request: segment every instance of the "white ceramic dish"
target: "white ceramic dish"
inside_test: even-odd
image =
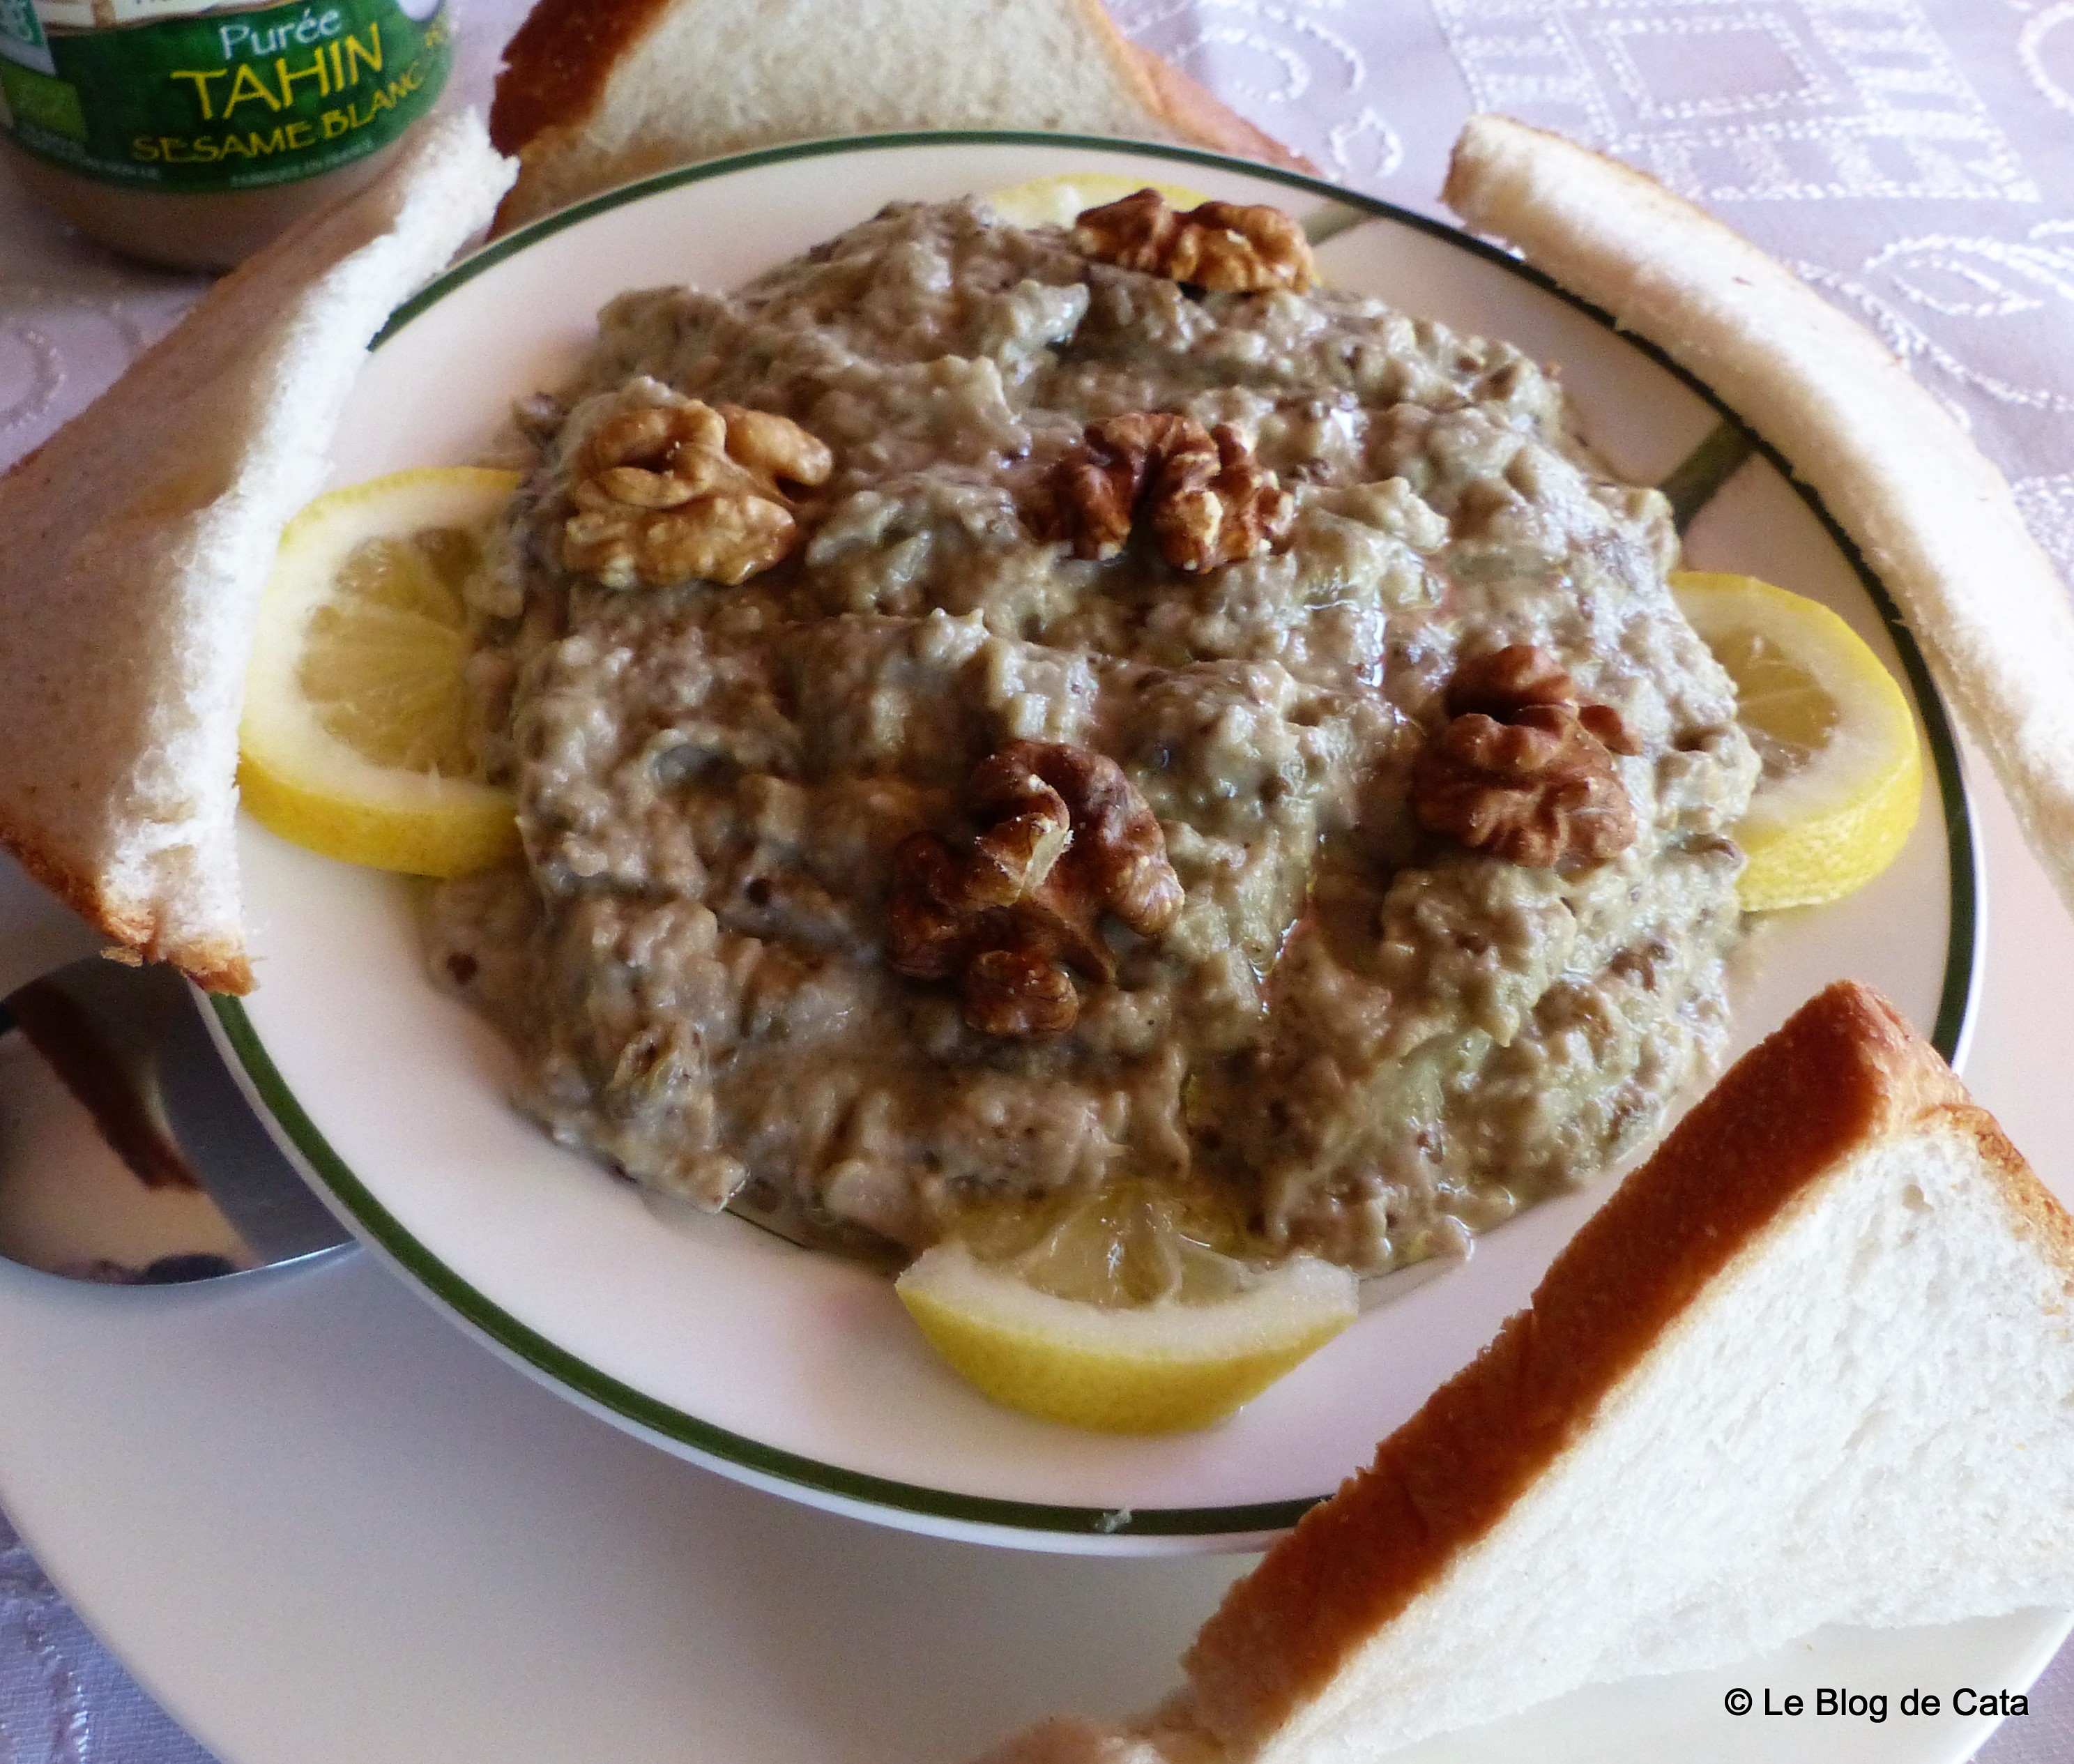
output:
[[[0,1499],[59,1585],[150,1689],[226,1764],[367,1764],[367,1760],[496,1758],[501,1763],[956,1764],[1040,1712],[1135,1708],[1168,1688],[1178,1650],[1245,1560],[1229,1556],[1128,1562],[1042,1557],[858,1526],[737,1486],[638,1444],[481,1353],[362,1255],[214,1287],[103,1292],[0,1266]],[[1402,1755],[1407,1764],[1583,1764],[1675,1757],[1683,1764],[1965,1764],[1986,1736],[1983,1719],[1734,1719],[1722,1702],[1734,1686],[1806,1696],[1824,1684],[1898,1698],[1908,1688],[2022,1689],[2060,1645],[2067,1618],[2035,1613],[1910,1632],[1831,1631],[1724,1671],[1600,1687]],[[1985,952],[1974,1089],[2059,1193],[2074,1196],[2074,1091],[2059,1080],[2074,992],[2074,931],[1991,788],[1980,806],[1998,895]]]
[[[546,1138],[506,1106],[509,1056],[490,1030],[421,977],[414,887],[295,851],[248,823],[241,853],[261,987],[247,1004],[221,1006],[225,1036],[291,1146],[364,1237],[457,1317],[561,1391],[672,1450],[821,1506],[923,1530],[1056,1548],[1142,1551],[1242,1546],[1285,1525],[1349,1473],[1514,1310],[1603,1190],[1544,1204],[1485,1239],[1469,1263],[1397,1287],[1341,1338],[1222,1428],[1176,1440],[1093,1438],[993,1407],[931,1357],[878,1277],[726,1218],[668,1217]],[[941,197],[1086,167],[1183,180],[1215,195],[1312,211],[1338,199],[1328,188],[1196,155],[997,137],[874,142],[780,152],[676,175],[559,217],[463,265],[400,315],[361,382],[337,445],[336,481],[477,456],[514,396],[555,382],[587,337],[596,308],[622,288],[678,280],[729,287],[835,233],[894,197]],[[1754,1041],[1827,980],[1846,974],[1878,984],[1951,1053],[1960,1036],[1975,933],[1972,845],[1944,720],[1846,553],[1774,467],[1759,458],[1742,470],[1693,527],[1688,555],[1700,567],[1749,568],[1835,604],[1915,684],[1936,766],[1919,832],[1898,866],[1849,903],[1766,925],[1741,988],[1738,1040]],[[1376,217],[1323,249],[1331,278],[1559,360],[1595,444],[1630,477],[1657,481],[1720,423],[1708,400],[1637,347],[1498,254],[1425,221],[1367,205]]]

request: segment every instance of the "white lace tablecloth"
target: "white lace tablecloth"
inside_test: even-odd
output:
[[[2009,477],[2039,537],[2074,580],[2074,0],[1112,0],[1124,27],[1347,184],[1432,213],[1449,142],[1472,109],[1498,109],[1562,130],[1630,159],[1724,216],[1869,323],[1961,417]],[[0,466],[27,450],[95,396],[132,354],[175,322],[201,286],[196,279],[139,269],[81,242],[28,202],[0,171]],[[126,1677],[54,1591],[0,1518],[0,1764],[207,1764],[207,1758]],[[2074,1756],[2074,1650],[1981,1753],[1983,1764],[2063,1764]],[[452,0],[462,33],[456,94],[480,100],[524,0]]]

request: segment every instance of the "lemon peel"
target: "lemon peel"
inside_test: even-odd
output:
[[[334,492],[308,506],[286,527],[259,613],[240,731],[239,789],[244,807],[279,836],[326,855],[374,867],[438,877],[465,874],[516,856],[519,848],[512,795],[471,777],[464,671],[469,648],[463,580],[480,562],[482,539],[518,484],[517,473],[474,468],[427,468],[392,474]]]
[[[1737,685],[1739,721],[1758,750],[1764,769],[1749,809],[1735,833],[1748,858],[1737,892],[1745,910],[1757,911],[1828,903],[1857,890],[1887,867],[1904,846],[1919,816],[1923,778],[1920,744],[1908,700],[1878,658],[1836,612],[1818,602],[1746,575],[1684,571],[1669,578],[1680,608]]]
[[[1307,1257],[1257,1271],[1221,1295],[1198,1303],[1173,1296],[1142,1305],[1109,1305],[1061,1295],[1031,1283],[1014,1265],[986,1262],[955,1240],[926,1250],[895,1283],[899,1296],[933,1348],[965,1379],[995,1401],[1039,1417],[1097,1431],[1151,1433],[1197,1430],[1225,1418],[1340,1332],[1356,1316],[1357,1283],[1349,1270]]]

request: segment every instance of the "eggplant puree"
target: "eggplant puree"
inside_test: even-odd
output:
[[[1758,775],[1726,677],[1677,611],[1663,581],[1677,544],[1661,497],[1611,480],[1575,433],[1557,381],[1521,353],[1337,291],[1211,295],[1084,258],[1059,229],[1017,229],[969,203],[899,205],[730,295],[662,288],[614,300],[576,384],[527,413],[539,450],[482,586],[474,662],[485,766],[518,788],[528,867],[445,885],[433,910],[434,969],[492,1014],[523,1053],[522,1101],[551,1131],[642,1183],[716,1208],[739,1196],[824,1236],[926,1246],[989,1197],[1051,1195],[1127,1177],[1226,1196],[1260,1254],[1312,1252],[1367,1273],[1450,1252],[1522,1204],[1590,1178],[1657,1128],[1668,1100],[1724,1043],[1723,953],[1737,932],[1736,824]],[[1020,739],[1077,744],[1113,758],[1157,815],[1186,903],[1159,938],[1109,927],[1114,982],[1078,979],[1078,1021],[1062,1035],[1004,1040],[967,1026],[953,988],[895,973],[886,956],[893,849],[910,832],[953,824],[966,779],[990,753]],[[833,449],[834,475],[797,506],[807,540],[785,563],[743,584],[613,590],[565,572],[557,544],[577,448],[608,415],[675,393],[783,414]],[[1640,827],[1633,845],[1596,867],[1522,868],[1424,832],[1408,806],[1411,772],[1458,659],[1518,642],[1559,657],[1587,700],[1616,709],[1640,752],[1613,761]],[[1101,416],[1171,411],[1235,428],[1295,496],[1294,534],[1280,553],[1189,575],[1142,539],[1110,561],[1081,561],[1030,521],[1050,467]]]

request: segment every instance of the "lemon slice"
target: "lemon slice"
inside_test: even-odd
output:
[[[473,777],[464,667],[469,651],[463,584],[481,564],[485,537],[518,481],[516,473],[469,467],[409,470],[333,493],[309,505],[287,526],[260,610],[240,734],[239,786],[243,805],[281,837],[327,855],[384,869],[441,877],[464,874],[515,856],[518,845],[512,796]]]
[[[1091,171],[1044,176],[989,192],[985,198],[1002,220],[1016,226],[1030,227],[1048,224],[1070,227],[1081,212],[1119,200],[1146,187],[1155,189],[1175,209],[1193,209],[1210,198],[1184,186],[1106,172]]]
[[[1851,894],[1887,867],[1904,845],[1919,814],[1923,768],[1910,704],[1890,674],[1841,618],[1826,606],[1747,576],[1679,572],[1669,579],[1680,608],[1737,685],[1739,721],[1758,750],[1764,770],[1737,837],[1749,860],[1738,887],[1741,905],[1751,911],[1816,904]]]
[[[1307,1257],[1261,1269],[1197,1241],[1144,1194],[1110,1188],[1034,1233],[1010,1225],[1023,1245],[1004,1256],[1001,1229],[981,1229],[973,1241],[956,1237],[927,1250],[899,1277],[895,1290],[932,1345],[968,1381],[994,1400],[1033,1415],[1085,1428],[1114,1432],[1168,1432],[1204,1427],[1227,1416],[1341,1331],[1357,1314],[1357,1280],[1349,1270]]]

